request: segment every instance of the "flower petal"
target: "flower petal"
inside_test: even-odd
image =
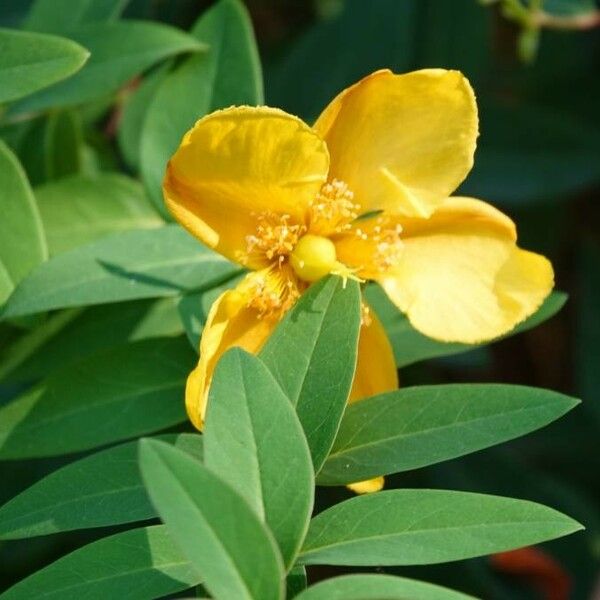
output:
[[[240,347],[251,353],[257,353],[277,324],[277,319],[260,318],[256,309],[248,306],[247,292],[249,280],[258,274],[251,273],[235,289],[224,292],[212,305],[200,340],[200,358],[197,366],[188,377],[186,389],[186,408],[190,419],[196,428],[202,430],[210,384],[215,366],[222,354],[232,347]]]
[[[327,147],[314,131],[299,119],[282,111],[266,107],[234,107],[213,113],[199,120],[184,137],[180,146],[169,163],[163,186],[166,203],[173,216],[191,233],[206,244],[232,260],[241,261],[247,246],[246,236],[256,233],[257,215],[268,212],[290,215],[293,221],[304,223],[308,206],[327,178],[329,159]],[[255,269],[266,265],[251,263],[247,265]]]
[[[355,194],[355,200],[364,211],[383,210],[408,216],[427,216],[458,187],[472,167],[478,129],[477,108],[473,91],[468,81],[460,72],[437,69],[428,69],[400,75],[384,70],[371,74],[337,96],[319,117],[314,127],[327,143],[331,156],[331,176],[346,182]]]
[[[489,205],[477,200],[466,198],[450,198],[428,219],[403,220],[403,237],[404,247],[401,260],[392,273],[379,280],[391,299],[409,318],[413,326],[426,335],[440,340],[475,343],[491,339],[506,333],[536,310],[553,287],[553,270],[548,260],[541,256],[519,249],[516,245],[515,227],[510,219]]]
[[[364,494],[377,492],[384,488],[385,480],[383,476],[379,476],[371,479],[353,483],[345,486],[350,490],[357,494]]]
[[[350,403],[367,397],[398,389],[397,369],[392,348],[383,326],[373,310],[369,309],[368,323],[364,323],[360,328],[357,364],[349,399]]]

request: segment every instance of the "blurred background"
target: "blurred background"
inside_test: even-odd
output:
[[[562,312],[537,328],[489,346],[447,358],[422,362],[401,370],[401,384],[478,381],[516,383],[549,388],[583,398],[583,404],[560,421],[525,438],[463,458],[390,479],[389,487],[443,487],[507,495],[545,502],[585,523],[585,532],[532,549],[511,554],[432,567],[384,570],[437,582],[488,599],[540,599],[555,600],[600,598],[598,562],[600,558],[600,69],[600,7],[591,0],[545,0],[543,18],[528,21],[518,9],[520,1],[482,2],[467,0],[247,0],[264,66],[266,102],[312,121],[335,93],[382,66],[398,73],[431,66],[458,69],[467,75],[477,93],[481,133],[473,171],[459,192],[494,203],[518,223],[521,246],[550,256],[557,273],[557,287],[570,297]],[[0,546],[0,589],[71,549],[107,533],[95,531],[59,535]],[[212,2],[193,0],[131,0],[124,17],[159,20],[187,29]],[[57,460],[10,464],[0,490],[1,503],[58,465]],[[31,3],[27,0],[0,0],[0,27],[18,26]],[[97,131],[107,146],[113,145],[109,114],[97,115]],[[348,494],[344,489],[322,489],[318,500],[322,507]],[[317,580],[341,569],[313,570],[310,577]]]

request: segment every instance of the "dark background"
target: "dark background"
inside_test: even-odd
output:
[[[521,246],[547,254],[557,271],[557,287],[571,296],[563,311],[536,329],[465,354],[415,365],[401,371],[401,384],[478,381],[517,383],[553,389],[583,398],[583,404],[558,422],[523,439],[461,459],[388,479],[388,487],[429,486],[488,492],[541,501],[562,510],[587,525],[587,531],[541,546],[546,568],[528,566],[531,555],[515,556],[511,563],[525,573],[515,577],[493,559],[480,559],[438,566],[384,571],[435,581],[490,599],[581,599],[594,597],[600,554],[600,460],[599,456],[600,400],[600,28],[583,31],[542,31],[537,58],[526,66],[516,53],[519,28],[502,16],[496,7],[485,7],[474,0],[247,0],[263,61],[267,102],[311,121],[337,92],[379,67],[389,67],[397,73],[427,67],[457,68],[467,75],[476,91],[480,112],[481,132],[474,170],[459,191],[492,202],[517,221]],[[74,548],[107,533],[103,530],[59,535],[0,546],[0,589]],[[125,17],[159,19],[187,29],[210,2],[186,0],[132,0]],[[5,472],[0,492],[2,502],[60,464],[56,459],[12,464]],[[17,26],[30,2],[21,0],[1,0],[6,17],[0,26]],[[324,506],[348,494],[344,489],[320,489],[318,502]],[[341,569],[314,569],[311,579],[327,577]]]

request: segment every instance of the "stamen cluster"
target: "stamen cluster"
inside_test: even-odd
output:
[[[350,229],[352,223],[358,216],[359,205],[353,202],[354,194],[343,181],[333,179],[332,181],[324,184],[310,205],[309,226],[310,232],[317,235],[327,236],[342,233]]]
[[[303,225],[290,223],[291,216],[286,214],[280,215],[269,211],[256,215],[258,222],[256,234],[246,236],[247,248],[247,256],[257,252],[269,261],[276,260],[280,263],[284,262],[286,256],[293,250],[299,239],[306,229]]]

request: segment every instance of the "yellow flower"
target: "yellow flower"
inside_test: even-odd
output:
[[[329,273],[378,282],[419,331],[443,341],[481,342],[504,334],[536,310],[553,287],[553,270],[546,258],[517,248],[514,222],[481,200],[450,196],[471,169],[478,131],[477,107],[472,89],[460,72],[432,69],[397,76],[388,70],[377,71],[336,96],[312,127],[281,110],[265,107],[234,107],[205,116],[187,133],[168,166],[164,184],[165,201],[175,218],[202,242],[251,271],[237,287],[222,294],[211,308],[200,344],[200,361],[188,380],[185,403],[192,422],[201,429],[213,369],[222,352],[235,345],[257,353],[281,317],[311,283]],[[397,388],[396,369],[390,344],[379,321],[365,304],[358,359],[351,400]]]

